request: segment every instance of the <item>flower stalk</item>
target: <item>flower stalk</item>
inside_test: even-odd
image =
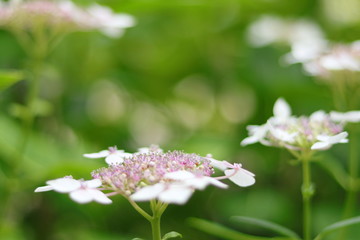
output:
[[[303,182],[301,190],[302,190],[303,208],[303,236],[304,240],[311,240],[311,200],[314,193],[315,192],[314,187],[311,181],[311,166],[310,164],[311,154],[303,154],[301,161],[302,161],[303,178]]]

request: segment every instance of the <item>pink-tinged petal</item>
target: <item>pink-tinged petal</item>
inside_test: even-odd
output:
[[[281,120],[285,120],[291,116],[291,109],[289,105],[283,98],[278,98],[274,105],[273,111],[274,117]]]
[[[70,193],[70,198],[74,201],[81,204],[89,203],[89,202],[93,201],[93,197],[91,193],[91,192],[86,189],[80,189],[75,191],[74,191]]]
[[[92,195],[93,200],[99,203],[104,204],[111,204],[112,202],[112,200],[107,197],[104,193],[98,190],[94,189],[90,189],[86,190]]]
[[[84,184],[87,188],[96,188],[101,186],[102,184],[101,180],[99,179],[93,179],[91,180],[85,181]]]
[[[108,155],[105,159],[106,163],[109,165],[113,165],[122,164],[124,160],[123,157],[122,157],[118,154],[112,154]]]
[[[51,186],[44,186],[36,188],[34,192],[42,192],[49,191],[53,190],[53,187]]]
[[[311,150],[326,150],[330,148],[331,146],[332,145],[327,142],[317,142],[311,146]]]
[[[242,169],[229,169],[224,172],[226,176],[228,176],[230,180],[239,186],[244,187],[246,187],[254,184],[255,183],[255,179],[253,175],[254,174],[249,174],[249,172]]]
[[[102,158],[107,156],[111,153],[107,150],[102,150],[104,151],[101,151],[97,153],[93,153],[83,154],[84,157],[89,158]]]
[[[77,180],[70,178],[58,178],[60,179],[50,180],[46,182],[46,183],[52,187],[53,187],[53,190],[62,193],[68,193],[80,188],[81,186],[81,182],[78,180]]]
[[[231,164],[227,163],[229,162],[222,160],[224,161],[221,161],[214,159],[210,157],[206,157],[206,159],[210,160],[210,165],[213,167],[218,169],[222,171],[227,170],[225,169],[229,168],[229,164],[231,167]]]
[[[159,183],[154,185],[144,187],[135,192],[134,194],[130,196],[131,199],[135,201],[148,201],[157,198],[162,191],[164,191],[166,185]]]
[[[158,198],[161,201],[167,203],[181,204],[185,204],[191,196],[193,192],[193,189],[189,187],[183,185],[173,184],[172,184],[168,186],[168,187],[165,191],[161,192]]]
[[[167,173],[165,174],[164,177],[169,179],[176,180],[184,180],[192,178],[195,178],[195,175],[193,173],[183,170],[179,171],[178,171]]]

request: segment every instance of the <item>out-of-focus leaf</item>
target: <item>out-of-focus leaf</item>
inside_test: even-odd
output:
[[[266,240],[270,239],[275,240],[291,240],[294,238],[284,237],[264,237],[254,236],[238,232],[216,223],[210,222],[206,220],[195,218],[190,218],[189,220],[188,218],[188,223],[195,228],[196,228],[211,235],[219,237],[222,239],[233,240]]]
[[[137,238],[135,238],[133,239],[131,240],[143,240],[145,239]]]
[[[323,229],[323,231],[319,233],[315,239],[316,240],[324,239],[323,238],[323,237],[332,232],[343,228],[348,227],[355,224],[359,224],[360,222],[360,216],[359,216],[357,217],[356,217],[348,219],[341,221],[335,223],[330,225]]]
[[[163,236],[162,240],[166,240],[171,238],[175,238],[179,237],[182,238],[182,235],[180,233],[173,231],[171,232],[170,232],[164,235],[164,238]]]
[[[3,90],[15,83],[23,79],[24,77],[24,73],[21,71],[16,70],[10,71],[4,70],[0,70],[0,90]]]
[[[248,217],[240,216],[235,216],[231,218],[233,221],[242,223],[255,225],[272,231],[291,238],[294,239],[301,239],[296,233],[289,229],[278,224],[268,221],[265,220]]]
[[[325,155],[326,159],[315,161],[317,163],[322,167],[329,172],[338,183],[338,184],[346,190],[349,186],[348,185],[348,180],[349,176],[348,175],[339,161],[338,161],[329,155]]]

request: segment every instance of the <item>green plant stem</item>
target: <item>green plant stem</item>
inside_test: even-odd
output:
[[[309,154],[303,154],[302,158],[303,178],[302,190],[303,206],[303,236],[304,240],[311,240],[311,199],[314,193],[314,189],[312,184],[311,181],[311,174],[310,159],[311,155]]]
[[[358,161],[358,150],[357,132],[355,127],[354,125],[350,127],[351,136],[350,134],[349,148],[350,150],[349,157],[349,163],[348,167],[350,176],[349,181],[348,190],[346,200],[345,208],[343,218],[345,219],[351,217],[352,217],[355,208],[356,200],[356,195],[358,191],[357,187],[358,171],[359,164]]]
[[[144,210],[135,202],[129,198],[127,198],[127,199],[137,212],[138,212],[146,219],[150,222],[152,231],[152,239],[155,240],[160,240],[162,239],[161,230],[161,217],[163,213],[166,209],[168,205],[169,204],[163,203],[164,202],[154,200],[150,201],[150,207],[152,212],[152,216],[149,214]]]

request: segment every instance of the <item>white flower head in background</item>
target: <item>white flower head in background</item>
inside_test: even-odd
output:
[[[120,14],[114,13],[110,8],[96,4],[94,4],[88,8],[87,7],[87,11],[93,18],[93,24],[98,27],[101,32],[109,37],[116,38],[122,36],[125,28],[133,27],[135,24],[135,19],[132,15],[122,13]]]
[[[263,15],[249,26],[247,34],[250,44],[255,47],[262,47],[270,44],[281,43],[289,45],[291,49],[290,53],[286,54],[283,58],[286,63],[290,64],[309,61],[317,57],[324,52],[328,44],[320,27],[313,22],[307,19],[300,19],[296,20],[292,19],[288,19],[273,15]]]
[[[315,58],[311,61],[304,64],[304,68],[307,73],[314,76],[317,76],[321,79],[331,79],[336,73],[341,71],[354,72],[360,72],[360,41],[356,41],[349,44],[337,44],[327,49],[328,50]]]
[[[263,125],[261,133],[261,139],[258,132],[249,131],[250,136],[244,139],[241,143],[241,145],[247,145],[258,141],[249,141],[255,138],[258,138],[260,143],[269,146],[283,147],[293,151],[325,150],[338,143],[346,143],[348,134],[343,131],[343,125],[338,123],[331,118],[331,116],[323,111],[319,111],[315,112],[308,117],[304,116],[296,117],[291,115],[291,111],[290,107],[285,100],[280,98],[276,102],[274,106],[274,116],[272,117]]]

